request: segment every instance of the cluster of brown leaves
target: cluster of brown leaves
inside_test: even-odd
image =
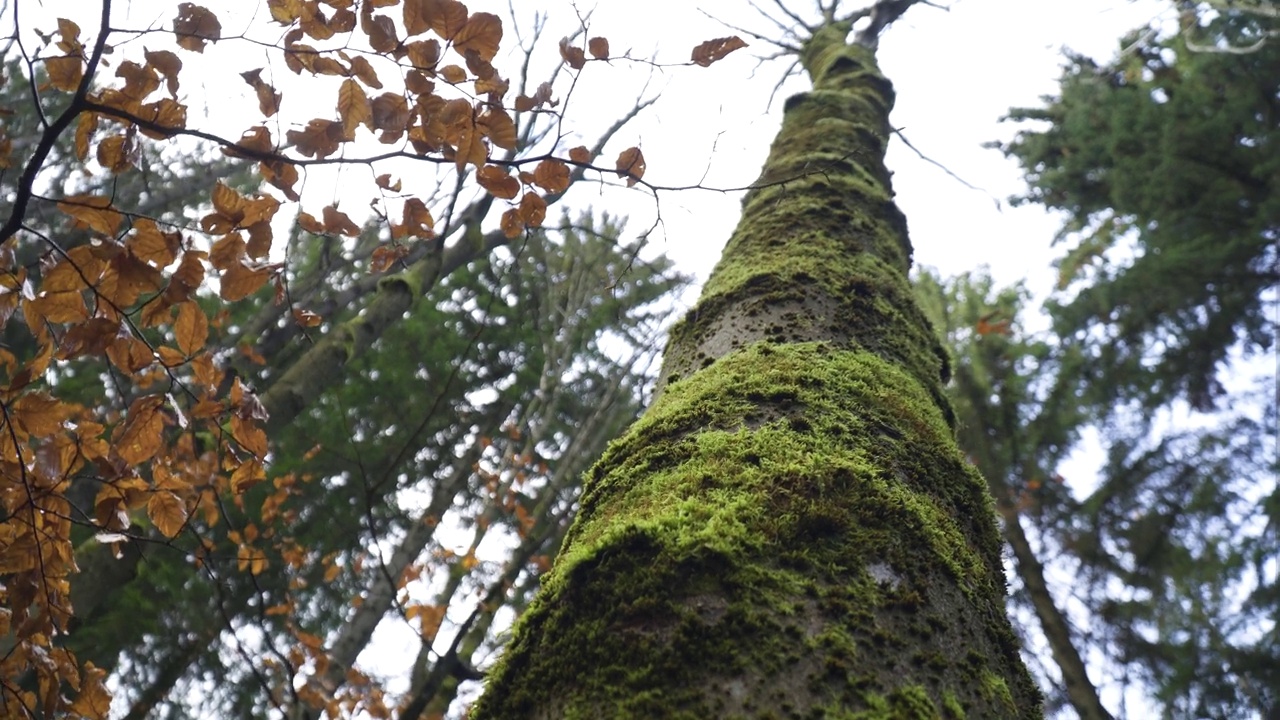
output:
[[[104,544],[120,543],[150,527],[165,539],[219,523],[219,498],[235,497],[266,478],[266,411],[252,392],[220,370],[215,336],[224,321],[218,303],[247,299],[275,279],[278,302],[283,292],[280,264],[272,262],[273,226],[281,201],[268,194],[244,195],[218,181],[211,189],[198,234],[123,212],[106,195],[82,194],[60,198],[56,206],[92,240],[69,248],[50,238],[37,266],[17,262],[19,244],[35,241],[21,232],[0,239],[0,330],[18,322],[36,350],[23,358],[0,346],[0,596],[0,635],[15,642],[0,664],[7,697],[52,716],[105,717],[108,700],[101,669],[79,666],[52,638],[68,631],[72,611],[70,589],[78,565],[72,526],[88,526]],[[264,181],[295,202],[303,166],[342,155],[363,129],[380,143],[402,147],[404,153],[474,171],[475,182],[508,205],[500,224],[508,238],[544,224],[550,201],[569,189],[574,167],[600,170],[586,146],[536,158],[518,158],[516,113],[547,111],[557,106],[549,82],[507,104],[509,84],[492,64],[504,39],[501,19],[451,0],[268,0],[271,20],[286,29],[278,52],[290,72],[336,79],[335,117],[314,117],[275,138],[270,122],[287,100],[258,69],[242,73],[263,119],[221,147],[230,156],[254,159]],[[77,23],[63,18],[43,60],[48,89],[74,95],[74,156],[88,170],[91,156],[110,175],[134,171],[142,144],[188,133],[188,107],[182,100],[183,59],[169,50],[146,50],[141,58],[119,60],[108,79]],[[95,361],[100,372],[129,380],[93,407],[60,398],[50,368],[77,361]],[[373,254],[372,271],[385,271],[408,253],[401,241],[434,236],[435,220],[423,199],[407,197],[399,221],[390,223],[390,243]],[[172,19],[173,40],[182,51],[200,53],[224,38],[216,10],[184,1]],[[311,233],[355,237],[361,229],[348,215],[329,205],[318,214],[298,212],[297,225]],[[561,43],[563,61],[575,69],[611,58],[608,40],[596,36],[584,49]],[[243,528],[232,535],[241,548],[241,570],[256,574],[266,568],[257,533]],[[639,147],[621,151],[611,169],[630,186],[642,180],[647,166]],[[745,44],[727,37],[695,48],[692,62],[706,66]],[[67,495],[74,482],[96,484],[92,509],[74,508]],[[303,326],[317,327],[323,318],[298,307],[291,314]],[[397,78],[381,78],[369,58],[393,61]],[[424,628],[438,626],[437,610],[423,606],[417,612]],[[34,673],[37,683],[23,690],[9,680]],[[384,174],[377,185],[396,193],[400,185]],[[318,652],[322,641],[299,634],[302,644]],[[5,168],[12,138],[0,137]],[[210,278],[217,279],[217,299],[207,293]]]

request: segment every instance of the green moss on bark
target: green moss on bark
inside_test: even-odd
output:
[[[486,694],[483,717],[705,717],[806,717],[821,707],[841,707],[853,712],[898,712],[910,698],[926,697],[931,717],[938,717],[947,695],[977,717],[1016,717],[982,678],[1006,673],[1017,658],[1017,644],[1003,616],[1003,586],[991,506],[984,485],[956,450],[943,415],[912,378],[873,354],[819,344],[752,346],[669,388],[663,398],[607,452],[586,482],[582,512],[538,601],[525,617],[503,667]],[[923,643],[938,651],[927,657],[910,652]],[[985,617],[975,628],[955,617]]]
[[[510,648],[494,672],[473,718],[1037,718],[1040,698],[1018,656],[1018,644],[1005,615],[1000,548],[987,487],[955,446],[952,414],[940,388],[947,375],[946,356],[908,290],[911,247],[882,162],[893,92],[866,49],[847,46],[840,28],[820,30],[801,55],[816,88],[788,101],[783,125],[758,184],[745,198],[743,217],[694,310],[673,330],[663,371],[664,391],[643,418],[614,443],[586,478],[579,515],[538,598],[520,621]]]

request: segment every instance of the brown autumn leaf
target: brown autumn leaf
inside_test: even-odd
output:
[[[299,153],[307,157],[314,157],[322,159],[336,152],[342,142],[348,139],[343,124],[339,122],[318,118],[309,121],[306,127],[302,130],[286,130],[286,140],[296,148]]]
[[[82,162],[87,158],[90,142],[98,126],[98,117],[96,113],[87,112],[81,114],[77,123],[74,141],[76,158]]]
[[[105,235],[114,235],[123,219],[122,215],[112,208],[111,198],[83,194],[70,196],[58,203],[59,210],[72,217],[81,225],[89,228]]]
[[[153,51],[145,50],[144,55],[149,65],[165,78],[166,88],[171,96],[176,98],[179,85],[179,74],[183,64],[176,54],[166,50]]]
[[[360,233],[360,229],[350,218],[346,213],[340,211],[335,207],[330,205],[322,209],[325,233],[340,234],[356,238]]]
[[[292,312],[295,322],[300,326],[306,328],[312,328],[317,327],[323,323],[322,316],[307,310],[295,308]]]
[[[282,94],[260,78],[261,68],[240,73],[242,79],[254,89],[259,102],[259,110],[266,117],[274,116],[279,110]]]
[[[268,6],[273,20],[283,25],[291,25],[302,13],[304,0],[268,0]]]
[[[105,352],[112,363],[122,370],[128,373],[135,373],[151,365],[154,361],[152,349],[139,339],[130,335],[121,337],[117,336],[113,343],[107,347]]]
[[[514,198],[519,194],[520,184],[518,180],[510,175],[505,169],[494,165],[486,165],[477,172],[477,181],[482,187],[496,197],[509,200]]]
[[[188,357],[195,355],[199,350],[203,349],[207,341],[209,329],[208,320],[204,312],[195,301],[186,301],[179,306],[179,313],[174,328],[177,347]]]
[[[468,77],[466,70],[460,66],[455,64],[451,64],[439,69],[438,71],[441,78],[446,82],[455,85],[465,82]]]
[[[264,459],[268,450],[268,443],[265,433],[252,419],[244,418],[237,414],[231,418],[231,426],[233,438],[242,447],[253,454],[257,459]]]
[[[157,529],[167,538],[174,538],[182,530],[188,518],[188,513],[185,503],[174,493],[167,490],[153,492],[147,504],[147,514]]]
[[[742,48],[747,47],[747,43],[737,36],[730,36],[710,40],[700,44],[693,49],[691,56],[691,61],[702,67],[706,67],[723,58],[732,52]]]
[[[207,40],[215,42],[221,38],[221,26],[215,14],[206,8],[189,2],[183,2],[178,7],[179,12],[173,23],[173,28],[179,46],[194,52],[203,52]]]
[[[372,109],[369,100],[363,89],[356,80],[348,78],[340,85],[337,103],[336,107],[342,120],[345,136],[349,138],[353,135],[356,126],[363,124],[373,132]]]
[[[410,121],[410,112],[408,104],[404,96],[398,93],[386,92],[371,100],[371,121],[373,129],[383,131],[379,138],[380,143],[391,144],[399,141]]]
[[[468,10],[465,4],[457,0],[434,0],[431,16],[432,29],[445,40],[453,40],[458,33],[464,28],[468,18]]]
[[[249,239],[246,245],[246,254],[252,259],[265,259],[270,253],[273,238],[273,231],[270,222],[266,220],[261,220],[248,226]]]
[[[133,131],[125,133],[112,135],[103,139],[99,144],[97,150],[97,161],[106,169],[113,174],[119,175],[132,167],[138,150]]]
[[[166,346],[161,346],[155,349],[161,364],[166,368],[173,368],[180,367],[187,363],[188,359],[187,355],[176,349]]]
[[[233,225],[238,223],[243,217],[246,202],[246,198],[220,180],[215,183],[215,187],[211,195],[211,201],[216,212],[226,217]]]
[[[29,435],[35,437],[46,437],[56,433],[63,428],[63,424],[73,413],[73,409],[51,395],[43,391],[35,391],[24,394],[11,404],[8,409],[9,418],[15,421]]]
[[[645,160],[642,153],[638,147],[633,147],[625,150],[620,154],[616,162],[616,172],[619,177],[625,177],[627,186],[632,187],[642,178],[646,169]]]
[[[237,232],[232,232],[215,241],[209,252],[209,259],[214,269],[225,270],[246,256],[246,245],[241,234]]]
[[[229,301],[236,301],[249,296],[265,285],[271,276],[272,268],[264,266],[248,267],[240,261],[233,264],[223,272],[220,281],[220,298]]]
[[[89,313],[84,303],[84,298],[80,292],[65,292],[53,293],[45,292],[34,299],[23,303],[23,311],[29,325],[33,330],[38,326],[43,329],[44,322],[63,323],[80,322],[89,318]]]
[[[552,159],[543,159],[534,169],[534,183],[551,193],[560,193],[567,189],[570,183],[570,172],[568,166],[560,160]]]
[[[409,235],[426,238],[433,237],[434,220],[429,209],[421,199],[414,197],[406,200],[403,207],[402,218],[403,224]]]
[[[393,181],[393,176],[389,173],[383,173],[377,177],[375,181],[378,187],[391,192],[400,192],[401,188],[401,182],[397,179]]]
[[[592,157],[592,155],[589,149],[584,146],[578,146],[569,150],[569,157],[573,162],[583,164],[590,164]]]
[[[383,85],[371,63],[363,56],[357,55],[349,60],[350,73],[370,88],[375,89],[382,89]]]
[[[540,227],[545,219],[547,207],[545,200],[538,193],[527,192],[521,199],[519,208],[521,220],[529,227]]]
[[[97,667],[91,662],[87,662],[81,674],[79,691],[69,710],[69,716],[89,720],[108,720],[111,701],[111,694],[105,686],[106,671]]]
[[[524,231],[524,224],[519,210],[515,208],[511,208],[503,212],[501,217],[500,226],[505,236],[511,240],[517,237]]]
[[[402,16],[405,29],[408,36],[412,36],[422,34],[431,28],[431,18],[435,10],[436,0],[404,0],[402,4]]]
[[[559,46],[561,57],[572,69],[582,69],[585,65],[585,52],[581,49],[570,44],[570,40],[566,37],[561,40]]]
[[[508,150],[515,150],[518,142],[516,125],[506,111],[500,107],[489,106],[477,119],[477,125],[495,146]]]
[[[299,227],[308,232],[315,234],[325,234],[326,230],[324,224],[322,223],[311,214],[304,211],[299,211],[297,220]]]
[[[205,352],[193,359],[191,363],[194,378],[197,383],[207,388],[216,388],[222,380],[223,373],[219,371],[211,353]]]
[[[285,197],[295,202],[302,198],[294,188],[298,182],[298,169],[297,165],[278,160],[274,160],[269,163],[259,163],[259,169],[266,181],[283,192]]]
[[[134,400],[128,411],[127,419],[112,444],[120,458],[129,465],[136,466],[152,458],[164,444],[163,433],[166,422],[162,409],[165,399],[163,395],[148,395]]]
[[[266,477],[263,465],[257,458],[251,458],[241,463],[233,473],[230,480],[231,489],[234,494],[241,494],[264,481]]]
[[[491,61],[497,54],[503,33],[502,21],[498,16],[485,12],[478,12],[471,15],[452,39],[455,51],[465,56],[468,51],[473,51],[485,61]]]
[[[370,272],[377,274],[384,272],[409,253],[409,248],[401,244],[382,245],[372,251],[370,263]]]
[[[72,326],[62,337],[58,350],[58,358],[73,358],[85,355],[98,355],[102,353],[115,342],[119,335],[121,324],[119,320],[105,317],[95,317]]]
[[[158,269],[127,252],[120,252],[112,258],[97,289],[100,295],[122,308],[132,306],[142,294],[156,292],[163,287],[164,279],[162,274]]]
[[[181,247],[181,234],[177,232],[162,232],[151,218],[135,218],[133,231],[125,241],[125,246],[137,258],[160,268],[167,267],[177,258],[177,254]]]
[[[544,82],[539,85],[533,96],[526,96],[522,95],[518,96],[515,102],[515,108],[517,112],[526,112],[540,107],[545,104],[555,107],[559,104],[559,100],[552,100],[552,88],[550,83]]]
[[[603,60],[609,58],[609,43],[607,39],[603,37],[594,37],[589,39],[588,44],[588,50],[593,58]]]
[[[66,92],[75,92],[83,78],[84,63],[80,57],[52,57],[45,59],[45,69],[49,84],[56,89]]]
[[[156,125],[159,129],[148,127],[137,127],[140,133],[152,139],[163,139],[171,137],[179,130],[186,127],[186,106],[170,98],[163,98],[155,102],[143,105],[135,111],[140,119]]]
[[[81,245],[68,251],[64,259],[45,272],[40,287],[42,292],[56,292],[79,291],[97,283],[107,265],[106,261],[96,256],[89,245]]]

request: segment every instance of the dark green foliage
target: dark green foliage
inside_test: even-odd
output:
[[[1050,306],[1058,334],[1086,346],[1099,371],[1085,377],[1104,404],[1117,397],[1136,397],[1154,406],[1180,393],[1197,408],[1208,408],[1223,390],[1217,376],[1231,348],[1241,341],[1246,350],[1266,349],[1276,342],[1265,293],[1280,280],[1280,136],[1280,43],[1272,42],[1249,54],[1189,52],[1178,38],[1135,44],[1136,35],[1122,43],[1131,50],[1107,66],[1080,56],[1070,56],[1058,96],[1047,98],[1048,107],[1012,110],[1011,120],[1049,122],[1022,130],[1003,150],[1020,160],[1031,189],[1024,199],[1067,213],[1062,235],[1072,243],[1061,263],[1061,288],[1071,288]],[[1248,31],[1249,19],[1217,18],[1205,32],[1230,39]]]
[[[921,302],[956,358],[950,394],[959,422],[960,446],[982,470],[1005,518],[1005,533],[1019,578],[1011,600],[1024,616],[1035,616],[1050,644],[1054,642],[1053,609],[1085,608],[1091,633],[1071,632],[1065,638],[1087,657],[1091,645],[1109,662],[1088,668],[1090,680],[1104,686],[1124,677],[1171,717],[1262,718],[1277,702],[1280,637],[1272,620],[1279,612],[1275,571],[1278,556],[1276,471],[1273,406],[1254,418],[1267,399],[1237,393],[1240,415],[1222,415],[1196,429],[1170,430],[1125,406],[1088,410],[1074,395],[1084,368],[1073,345],[1049,333],[1029,334],[1019,321],[1027,298],[1019,289],[999,289],[982,273],[942,281],[926,271],[916,281]],[[1090,425],[1100,430],[1109,455],[1097,478],[1075,475],[1063,479],[1056,471]],[[1041,675],[1051,709],[1077,703],[1058,682],[1064,658],[1054,653],[1055,669]],[[1039,564],[1049,564],[1052,598],[1037,597],[1035,573]],[[1021,527],[1042,545],[1029,557]],[[1068,587],[1060,583],[1064,570],[1074,578]]]

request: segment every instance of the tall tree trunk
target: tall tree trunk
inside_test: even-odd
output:
[[[539,597],[518,624],[512,644],[490,679],[472,718],[651,717],[854,717],[1040,718],[1040,697],[1018,654],[1018,643],[1004,611],[1005,582],[993,509],[985,484],[956,448],[952,414],[940,388],[947,373],[945,355],[910,293],[907,279],[911,250],[883,162],[893,90],[874,62],[873,42],[847,43],[850,21],[819,28],[800,53],[815,89],[791,98],[761,179],[744,200],[743,216],[696,308],[673,330],[664,370],[665,390],[639,422],[611,447],[586,479],[580,514]]]

